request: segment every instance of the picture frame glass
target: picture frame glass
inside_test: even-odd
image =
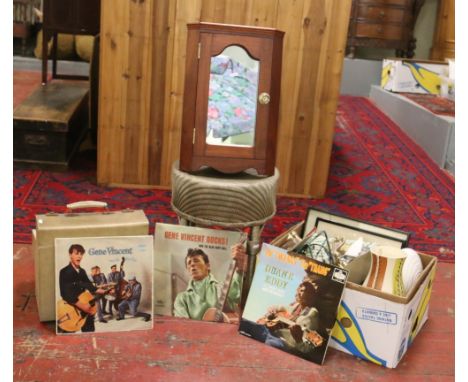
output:
[[[361,237],[365,241],[379,245],[394,246],[400,248],[407,247],[410,234],[403,231],[383,227],[358,220],[349,218],[317,209],[310,208],[307,213],[303,231],[303,237],[314,229],[318,231],[325,231],[329,237],[343,237],[349,240],[356,240]]]

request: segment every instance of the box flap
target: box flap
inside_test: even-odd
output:
[[[425,254],[419,253],[423,266],[423,270],[419,276],[415,283],[411,289],[407,294],[406,298],[408,302],[412,299],[417,292],[421,285],[424,281],[433,268],[436,267],[437,262],[437,258],[433,256]]]
[[[293,231],[295,231],[300,237],[303,229],[304,221],[303,221],[299,223],[298,223],[284,232],[282,234],[271,241],[270,244],[279,247],[281,247],[286,243],[288,235]]]

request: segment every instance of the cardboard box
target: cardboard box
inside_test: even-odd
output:
[[[133,236],[148,235],[149,229],[148,219],[142,210],[125,210],[109,212],[70,213],[62,214],[55,213],[36,215],[36,228],[33,232],[33,250],[35,266],[35,291],[40,321],[55,321],[55,238],[90,237],[115,236]]]
[[[395,368],[417,335],[428,318],[428,304],[430,299],[436,266],[436,258],[425,254],[419,254],[423,265],[423,271],[411,289],[405,297],[399,297],[347,281],[345,290],[333,331],[330,346],[368,361],[390,368]],[[272,245],[281,246],[286,242],[290,232],[294,231],[301,237],[310,219],[306,222],[299,223],[272,241]],[[371,226],[366,223],[348,219],[350,226],[360,227],[360,223]],[[328,214],[329,218],[339,220],[340,224],[347,219],[337,215]],[[384,233],[387,229],[380,227],[374,226],[379,233]],[[392,236],[401,231],[387,230]]]
[[[381,82],[381,87],[386,90],[394,92],[405,92],[425,94],[440,94],[440,88],[441,82],[440,75],[448,74],[448,63],[436,61],[411,60],[406,59],[392,58],[383,60]]]

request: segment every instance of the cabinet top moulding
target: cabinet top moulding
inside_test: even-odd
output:
[[[414,1],[412,0],[360,0],[359,3],[361,4],[380,5],[400,5],[398,6],[405,5],[410,5]]]
[[[193,29],[197,29],[201,32],[206,32],[211,33],[215,32],[218,34],[230,34],[243,35],[263,37],[273,37],[274,35],[281,36],[285,33],[274,28],[264,27],[255,27],[242,25],[214,23],[201,22],[199,23],[190,23],[186,25],[189,30]]]

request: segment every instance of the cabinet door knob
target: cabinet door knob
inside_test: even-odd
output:
[[[381,10],[383,11],[380,11],[380,18],[384,18],[385,16],[385,11]]]
[[[268,93],[264,92],[260,94],[258,98],[259,103],[263,105],[267,105],[270,101],[270,95]]]
[[[377,32],[380,33],[384,32],[383,31],[383,27],[381,26],[380,26],[377,28]]]

